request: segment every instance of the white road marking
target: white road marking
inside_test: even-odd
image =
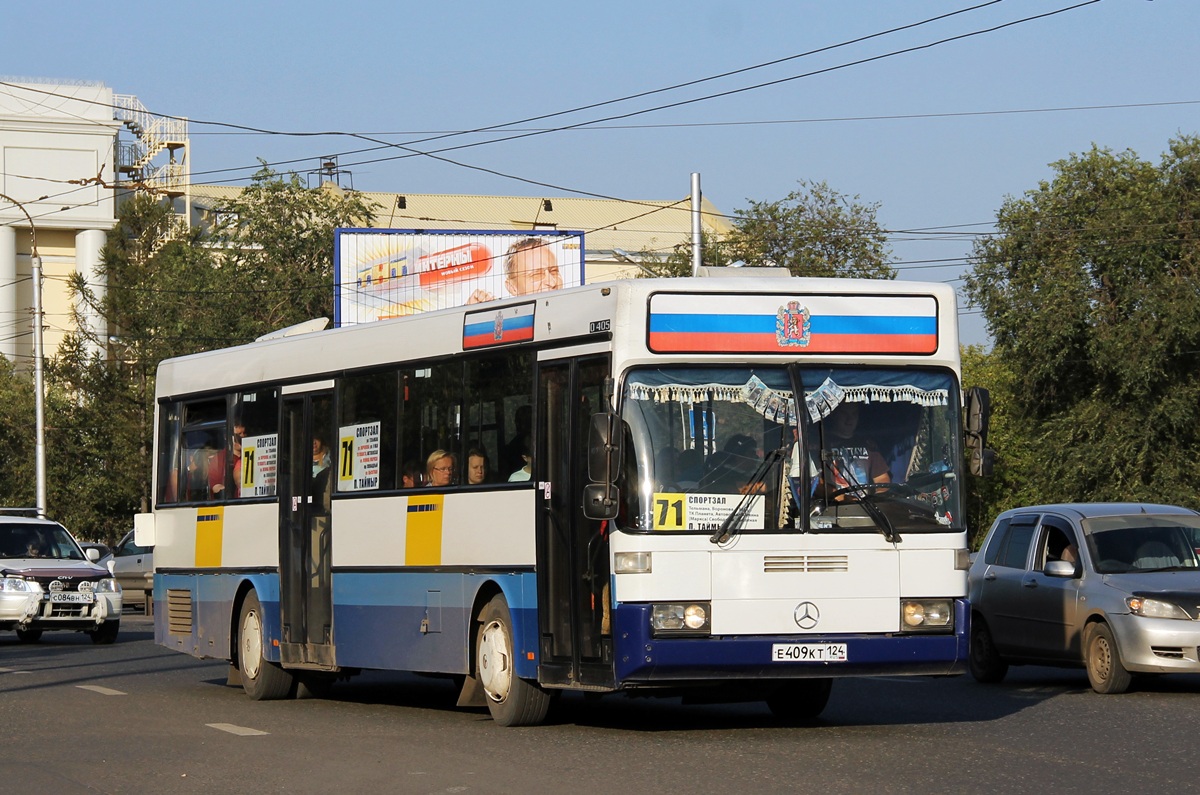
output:
[[[78,688],[98,693],[104,695],[112,696],[123,695],[127,695],[127,693],[117,690],[100,686],[92,685],[79,685]]]
[[[269,734],[268,732],[226,723],[212,723],[207,725],[208,727],[240,736],[256,736]]]

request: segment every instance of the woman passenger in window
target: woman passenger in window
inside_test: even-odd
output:
[[[455,458],[453,454],[443,449],[439,449],[431,453],[427,460],[426,485],[437,488],[444,488],[452,485],[455,467]]]

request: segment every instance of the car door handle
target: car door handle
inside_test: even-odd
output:
[[[989,571],[984,575],[983,579],[989,581],[994,581],[996,578],[995,572]]]
[[[1034,588],[1038,587],[1036,580],[1032,579],[1027,579],[1022,582],[1024,587],[1029,588]]]

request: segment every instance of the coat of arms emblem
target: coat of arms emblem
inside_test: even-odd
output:
[[[495,316],[493,331],[495,341],[501,341],[503,338],[503,314],[499,312]]]
[[[779,345],[786,346],[804,347],[809,344],[811,335],[811,326],[810,311],[794,299],[778,309],[777,313],[776,336]]]

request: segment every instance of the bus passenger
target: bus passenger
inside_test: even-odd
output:
[[[313,463],[312,474],[314,477],[330,466],[331,461],[329,449],[325,442],[320,436],[313,435],[312,465]]]
[[[426,485],[437,488],[444,488],[452,485],[455,467],[455,458],[453,453],[443,449],[439,449],[431,453],[427,460]]]
[[[471,448],[468,453],[467,460],[467,467],[466,472],[468,485],[478,485],[487,482],[488,476],[488,461],[486,453],[482,450],[478,448]]]
[[[511,474],[508,478],[508,482],[523,482],[531,480],[531,470],[532,456],[529,445],[527,444],[523,446],[520,456],[523,463],[521,467]]]
[[[404,466],[402,470],[402,488],[415,488],[423,485],[423,471],[419,464],[415,461],[409,461]]]

